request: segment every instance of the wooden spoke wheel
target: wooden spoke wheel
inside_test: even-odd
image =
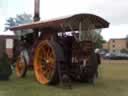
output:
[[[21,56],[21,55],[17,58],[16,63],[16,67],[15,65],[16,71],[17,78],[18,77],[20,78],[25,77],[27,69],[27,66],[24,56]]]
[[[35,75],[38,81],[43,84],[52,84],[57,83],[58,79],[57,74],[57,61],[63,56],[58,57],[59,55],[57,54],[61,54],[62,55],[61,51],[58,50],[60,49],[58,44],[54,42],[51,42],[47,40],[43,40],[41,41],[37,44],[37,47],[35,51],[34,60],[34,67]]]

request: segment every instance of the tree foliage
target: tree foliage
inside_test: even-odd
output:
[[[106,43],[106,42],[101,34],[100,34],[102,30],[100,29],[96,29],[90,34],[92,35],[92,39],[95,44],[95,48],[102,48],[102,44],[105,43]]]
[[[2,59],[1,57],[0,68],[0,80],[5,80],[9,79],[9,78],[12,73],[11,64],[10,60],[7,55],[8,54],[4,53]]]
[[[6,20],[5,27],[5,31],[6,31],[11,27],[12,27],[24,24],[29,23],[30,23],[34,20],[32,20],[32,16],[29,14],[23,13],[25,14],[16,15],[16,17],[11,17]]]
[[[122,48],[121,53],[127,53],[128,55],[128,50],[127,49],[123,49]]]
[[[95,44],[95,48],[102,48],[102,44],[107,42],[103,39],[103,38],[101,34],[97,34],[96,32],[95,37],[96,38],[95,42],[96,40]]]

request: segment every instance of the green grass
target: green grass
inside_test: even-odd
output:
[[[92,85],[81,83],[73,83],[72,85],[73,89],[65,89],[61,88],[58,86],[47,86],[39,84],[35,79],[33,72],[29,72],[26,78],[24,79],[18,79],[15,74],[15,72],[14,72],[9,81],[0,81],[0,96],[128,96],[128,64],[102,64],[99,69],[100,75],[100,76],[96,84],[97,85]]]

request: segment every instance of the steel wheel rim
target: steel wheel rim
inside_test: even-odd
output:
[[[43,84],[48,84],[49,82],[52,78],[54,73],[54,69],[55,59],[53,48],[51,46],[48,42],[49,41],[42,41],[42,43],[41,41],[37,47],[35,54],[34,61],[34,69],[36,77],[39,82]]]
[[[19,56],[16,62],[16,73],[19,78],[23,75],[25,68],[25,62],[23,57],[21,56]]]

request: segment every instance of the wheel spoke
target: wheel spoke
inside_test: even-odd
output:
[[[49,60],[48,64],[49,63],[53,65],[55,61],[54,60],[53,58],[49,58],[48,62]]]
[[[52,69],[51,71],[48,67],[47,72],[47,76],[46,76],[48,80],[51,78],[52,74]]]

